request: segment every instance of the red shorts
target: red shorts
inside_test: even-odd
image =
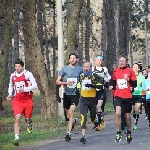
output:
[[[20,116],[24,115],[26,119],[27,118],[31,118],[32,116],[33,107],[34,103],[33,105],[33,100],[30,98],[29,98],[25,100],[20,100],[16,98],[14,98],[14,100],[12,102],[12,107],[14,114],[14,116],[18,115],[22,115]]]

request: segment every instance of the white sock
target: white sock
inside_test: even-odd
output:
[[[18,139],[19,141],[19,134],[15,134],[15,139]]]

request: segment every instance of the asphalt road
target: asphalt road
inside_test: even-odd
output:
[[[86,144],[82,144],[80,141],[81,136],[81,132],[82,131],[78,130],[73,131],[72,135],[72,139],[70,142],[66,142],[63,136],[56,139],[51,140],[51,139],[34,144],[36,145],[31,145],[20,149],[23,150],[150,150],[150,130],[148,126],[148,121],[145,121],[145,114],[140,115],[138,126],[139,130],[137,131],[132,131],[132,134],[133,140],[130,144],[126,142],[126,137],[125,133],[120,143],[116,143],[115,140],[116,130],[115,121],[115,117],[114,113],[110,113],[112,114],[107,114],[105,117],[106,128],[105,129],[98,132],[93,129],[93,124],[88,124],[87,135],[86,133],[87,140]],[[132,119],[132,126],[134,123],[134,119]]]

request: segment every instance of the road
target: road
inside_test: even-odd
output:
[[[126,137],[125,133],[120,143],[116,143],[115,140],[116,131],[115,122],[115,115],[116,114],[112,113],[111,114],[107,114],[105,117],[106,128],[105,129],[98,132],[97,132],[93,129],[93,124],[88,124],[87,135],[86,133],[87,140],[86,144],[83,144],[79,141],[81,137],[81,132],[82,131],[78,130],[73,131],[72,136],[72,140],[69,142],[65,142],[65,141],[64,137],[60,137],[56,139],[43,141],[34,145],[31,145],[27,147],[21,148],[21,150],[150,150],[150,130],[148,126],[148,121],[145,121],[145,114],[140,115],[139,121],[138,124],[139,130],[137,131],[132,131],[132,134],[133,140],[130,144],[126,142]],[[132,119],[132,126],[134,123],[134,119]]]

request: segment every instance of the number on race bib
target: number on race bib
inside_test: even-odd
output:
[[[89,80],[82,80],[82,90],[91,90],[90,86],[89,88],[84,86],[87,84],[91,84],[91,79]]]
[[[123,89],[128,88],[127,84],[127,80],[123,79],[118,79],[117,81],[118,87],[119,89]]]
[[[17,93],[19,93],[19,90],[23,90],[25,86],[25,82],[23,81],[19,82],[15,82],[16,92]]]

